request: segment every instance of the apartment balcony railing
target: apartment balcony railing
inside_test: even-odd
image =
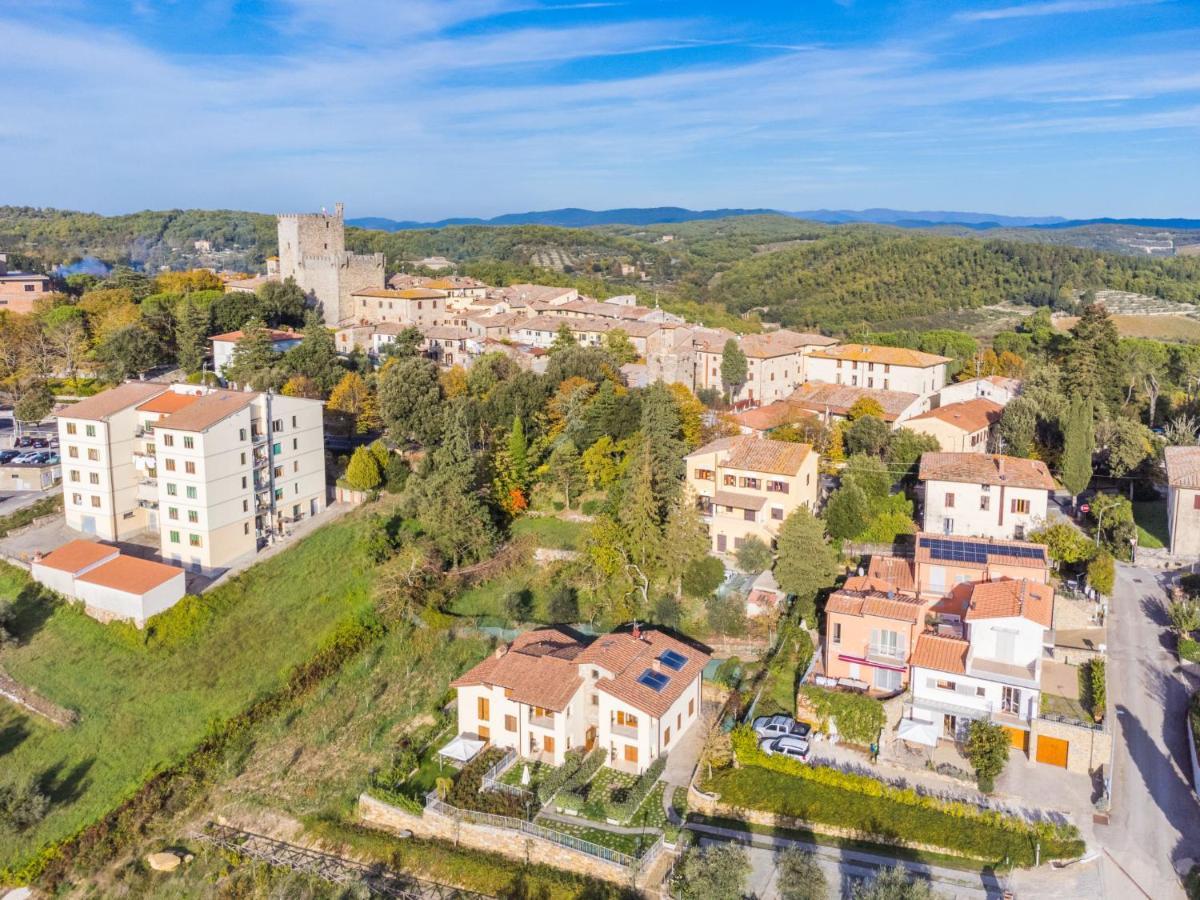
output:
[[[1025,687],[1035,688],[1039,687],[1039,681],[1037,663],[1036,659],[1024,665],[973,655],[968,656],[967,665],[967,672],[974,675],[1014,682]]]
[[[610,732],[614,735],[631,738],[635,738],[639,735],[637,727],[624,724],[618,724],[614,721],[610,725]]]
[[[151,425],[146,425],[144,426],[138,426],[135,430],[135,437],[139,438],[143,438],[143,437],[152,439],[154,434],[154,427]]]
[[[539,727],[550,729],[555,728],[555,720],[553,715],[537,716],[530,712],[528,719],[529,724]]]
[[[864,650],[864,658],[872,662],[878,662],[888,665],[902,665],[906,663],[908,652],[906,646],[900,646],[884,644],[867,644]]]

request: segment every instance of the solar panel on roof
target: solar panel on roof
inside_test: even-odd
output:
[[[687,657],[680,654],[673,650],[667,650],[659,657],[662,664],[675,671],[679,671],[683,668],[687,661]]]
[[[669,676],[651,669],[646,669],[637,679],[638,683],[648,687],[657,692],[661,691],[669,682]]]

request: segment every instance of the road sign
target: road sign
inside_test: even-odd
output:
[[[1090,505],[1085,503],[1080,505],[1080,511],[1085,514],[1090,511]]]

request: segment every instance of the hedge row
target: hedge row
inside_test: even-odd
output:
[[[23,863],[0,870],[0,884],[25,884],[37,881],[51,893],[68,880],[73,869],[92,870],[115,856],[162,811],[180,808],[221,773],[226,750],[239,746],[254,725],[274,716],[340,668],[365,647],[379,640],[386,629],[372,613],[341,626],[308,661],[295,667],[283,686],[261,697],[242,712],[219,724],[182,760],[150,776],[126,801],[69,837],[44,847],[38,854]]]
[[[876,779],[778,756],[768,756],[757,749],[755,734],[743,726],[736,729],[732,739],[742,769],[728,769],[716,775],[710,785],[726,803],[852,830],[861,834],[895,842],[933,846],[979,859],[1022,866],[1034,864],[1039,842],[1043,859],[1075,858],[1085,849],[1075,826],[1037,825],[993,811],[986,811],[969,804],[944,801],[906,789],[894,788]]]
[[[567,781],[577,774],[584,764],[586,750],[581,747],[566,751],[563,762],[560,766],[551,769],[537,786],[537,796],[540,803],[544,805],[565,785]]]
[[[667,756],[663,754],[653,762],[638,778],[634,785],[626,791],[622,800],[615,800],[608,805],[607,816],[621,822],[627,822],[642,804],[661,776],[666,764]]]
[[[829,721],[833,720],[836,724],[839,735],[849,742],[865,746],[876,742],[885,723],[885,715],[881,702],[865,694],[833,691],[814,686],[803,686],[800,692],[819,718],[822,730],[826,730]]]
[[[564,809],[578,811],[586,801],[586,786],[600,769],[606,758],[606,752],[602,749],[597,748],[583,760],[579,767],[563,782],[554,797],[557,805]]]

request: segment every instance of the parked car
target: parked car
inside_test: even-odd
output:
[[[15,441],[13,446],[17,448],[28,448],[33,446],[33,437],[26,435],[17,438]]]
[[[790,734],[796,723],[794,719],[789,716],[781,715],[764,716],[756,718],[753,723],[753,730],[762,738],[770,737],[774,738]]]
[[[782,755],[803,761],[807,761],[810,749],[809,739],[796,736],[785,736],[776,738],[768,738],[760,742],[759,749],[767,755]]]
[[[10,462],[21,454],[16,450],[5,450],[0,452],[0,464],[5,464]]]
[[[772,737],[795,736],[807,739],[811,732],[811,726],[806,723],[798,722],[789,716],[778,714],[776,715],[759,717],[754,720],[753,729],[761,738]]]

